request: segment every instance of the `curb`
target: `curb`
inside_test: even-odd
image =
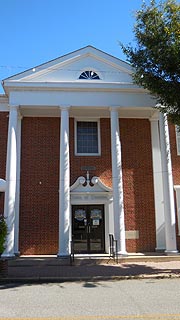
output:
[[[180,274],[165,274],[161,273],[163,274],[156,274],[148,275],[144,274],[140,275],[117,276],[94,276],[88,277],[90,276],[82,277],[84,276],[78,277],[26,277],[20,278],[16,277],[12,278],[8,277],[6,278],[0,278],[0,284],[3,283],[13,283],[17,282],[24,283],[33,283],[62,282],[79,282],[83,281],[87,282],[110,281],[130,280],[155,279],[169,279],[180,278]]]

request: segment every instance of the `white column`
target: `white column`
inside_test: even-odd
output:
[[[17,131],[17,167],[16,186],[16,190],[15,209],[15,233],[14,238],[15,236],[14,251],[15,255],[19,255],[19,218],[20,200],[20,177],[21,153],[21,125],[22,117],[20,113],[18,114]]]
[[[8,233],[6,241],[6,248],[2,256],[5,257],[14,257],[14,236],[15,214],[15,210],[16,188],[16,183],[17,161],[17,133],[18,107],[16,106],[10,106],[9,118],[8,137],[7,151],[6,168],[6,183],[7,183],[5,195],[4,213],[8,227]]]
[[[165,223],[164,210],[163,189],[163,177],[161,159],[160,139],[159,136],[159,119],[158,114],[154,116],[156,117],[150,119],[151,127],[151,133],[152,151],[153,173],[154,191],[155,211],[156,233],[156,250],[159,251],[165,250],[166,246],[165,239]]]
[[[61,116],[60,139],[60,170],[59,193],[59,246],[58,257],[65,257],[69,255],[70,251],[71,228],[70,227],[70,175],[69,152],[69,107],[62,107],[61,110]]]
[[[176,235],[175,222],[175,214],[174,193],[173,184],[171,159],[170,148],[169,134],[167,116],[161,113],[159,119],[160,123],[160,138],[161,144],[162,160],[163,182],[164,197],[165,215],[165,224],[166,246],[166,253],[177,253]]]
[[[110,109],[111,117],[111,142],[112,164],[112,169],[113,191],[113,197],[114,219],[114,236],[118,243],[118,254],[127,254],[126,250],[125,235],[124,211],[123,194],[123,186],[122,171],[121,148],[120,136],[119,125],[118,111],[115,107]]]

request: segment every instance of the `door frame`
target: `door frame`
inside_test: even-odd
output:
[[[75,205],[86,205],[97,204],[104,205],[104,228],[105,248],[105,253],[109,253],[109,235],[110,233],[114,234],[114,225],[113,206],[113,202],[112,198],[108,198],[106,194],[106,200],[104,197],[103,201],[99,199],[97,199],[94,196],[92,200],[90,196],[87,197],[87,198],[84,196],[83,195],[81,200],[78,196],[78,200],[73,197],[71,199],[71,210],[70,214],[71,220],[71,238],[72,236],[72,206]]]
[[[114,221],[113,198],[113,194],[112,189],[104,184],[99,177],[95,176],[89,180],[88,177],[79,176],[70,188],[70,202],[71,208],[70,217],[71,221],[70,225],[71,231],[70,233],[72,238],[72,205],[91,205],[91,204],[95,205],[97,204],[104,205],[104,209],[105,233],[105,253],[109,253],[109,235],[110,233],[114,234]],[[91,185],[89,184],[91,180]]]
[[[80,250],[78,250],[82,252],[75,252],[78,254],[94,254],[105,253],[105,211],[104,204],[74,204],[76,205],[72,205],[72,239],[74,235],[73,232],[73,225],[75,222],[74,214],[77,207],[78,208],[79,206],[80,210],[82,207],[85,208],[87,215],[86,214],[86,219],[88,223],[87,225],[83,225],[82,235],[86,236],[85,237],[84,242],[85,240],[87,250],[83,250],[83,248]],[[91,225],[91,227],[90,229],[93,229],[93,223],[92,226],[90,222],[94,223],[91,221],[90,216],[91,208],[95,208],[99,206],[100,208],[101,206],[102,214],[102,226],[100,226],[99,235],[99,239],[101,239],[101,246],[102,250],[93,250],[91,247],[91,240],[93,240],[94,239],[90,237],[93,235],[93,232],[88,232],[90,225]],[[75,240],[74,242],[74,247],[75,245]],[[94,228],[97,228],[95,225]],[[82,226],[78,229],[82,228]]]

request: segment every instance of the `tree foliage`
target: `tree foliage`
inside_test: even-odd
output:
[[[134,47],[130,45],[128,46],[121,45],[123,51],[126,55],[128,60],[135,69],[134,78],[135,83],[142,86],[155,96],[162,107],[158,107],[161,111],[167,113],[174,123],[180,124],[180,4],[174,0],[162,1],[158,3],[154,0],[147,5],[143,2],[141,9],[136,12],[136,23],[134,27],[134,31],[136,46]]]
[[[4,251],[5,247],[5,242],[7,234],[7,225],[4,217],[2,216],[4,215],[0,215],[0,254]]]

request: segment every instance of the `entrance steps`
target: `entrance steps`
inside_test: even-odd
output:
[[[55,255],[39,255],[27,256],[23,255],[10,260],[9,261],[9,266],[13,267],[14,266],[37,266],[41,267],[50,266],[65,266],[70,265],[70,258],[60,258]],[[153,253],[133,253],[126,256],[119,256],[118,261],[119,264],[123,263],[148,262],[161,262],[176,261],[180,261],[180,254],[171,255],[167,255],[162,253],[151,252]],[[86,254],[75,254],[74,259],[73,265],[96,265],[113,264],[116,262],[111,258],[109,256],[109,254],[94,254],[90,255]]]
[[[180,255],[167,256],[162,254],[151,253],[146,254],[133,254],[126,257],[119,257],[118,264],[113,260],[109,258],[109,255],[75,255],[75,260],[72,264],[69,259],[56,258],[58,256],[21,256],[8,260],[8,273],[6,279],[13,281],[71,281],[82,280],[86,281],[104,279],[113,279],[117,278],[124,279],[124,277],[128,277],[128,278],[140,276],[155,276],[162,277],[162,273],[166,276],[173,276],[171,274],[180,275]]]

